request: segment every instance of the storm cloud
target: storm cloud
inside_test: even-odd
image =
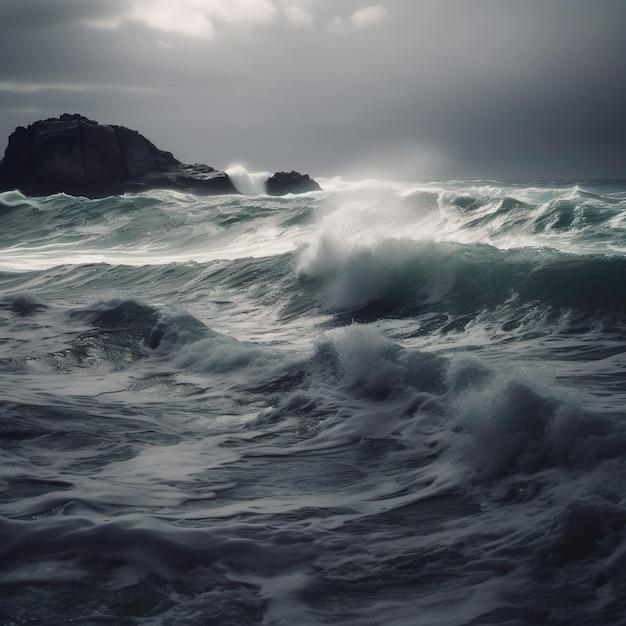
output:
[[[625,70],[626,46],[622,32],[626,14],[623,0],[438,0],[342,1],[316,0],[4,0],[0,6],[0,141],[21,125],[65,112],[79,112],[103,123],[119,123],[136,129],[183,160],[225,167],[236,160],[254,168],[272,170],[295,168],[316,175],[485,178],[626,178]]]

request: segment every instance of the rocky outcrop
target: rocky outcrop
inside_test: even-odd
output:
[[[59,117],[38,121],[25,128],[20,126],[11,134],[4,157],[0,163],[0,192],[16,189],[27,195],[38,196],[61,192],[93,198],[154,189],[171,189],[211,195],[239,193],[226,173],[203,164],[186,164],[179,161],[169,152],[161,150],[138,132],[119,125],[102,125],[79,114],[64,114]],[[321,189],[309,176],[293,172],[278,172],[267,181],[267,194],[280,195]]]
[[[278,196],[290,193],[302,193],[310,191],[316,191],[321,189],[318,183],[305,174],[301,174],[295,171],[289,172],[278,172],[269,178],[266,182],[266,191],[269,195]]]
[[[189,165],[181,163],[169,152],[162,151],[136,131],[118,125],[101,125],[80,115],[63,114],[59,117],[36,122],[26,128],[20,127],[10,136],[4,159],[0,163],[0,191],[17,189],[28,195],[45,195],[61,192],[93,198],[157,188],[177,189],[209,194],[237,193],[227,174],[205,165]]]

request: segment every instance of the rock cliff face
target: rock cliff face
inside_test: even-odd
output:
[[[227,174],[202,164],[189,165],[180,162],[170,153],[159,149],[151,142],[136,131],[118,125],[101,125],[78,114],[64,114],[59,117],[38,121],[27,127],[20,127],[10,136],[4,159],[0,163],[0,191],[16,189],[28,195],[47,195],[61,192],[93,198],[158,188],[181,190],[207,194],[221,194],[238,193]],[[283,184],[283,191],[268,187],[268,193],[275,195],[297,191],[298,182],[293,179],[290,187]]]

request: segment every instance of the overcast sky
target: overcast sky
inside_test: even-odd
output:
[[[67,112],[133,128],[185,162],[203,162],[222,170],[235,161],[257,170],[295,169],[319,176],[426,178],[626,178],[626,0],[257,0],[0,0],[0,141],[4,143],[15,127]]]

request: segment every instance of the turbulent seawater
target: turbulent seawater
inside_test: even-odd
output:
[[[407,184],[321,180],[324,191],[280,198],[255,195],[204,197],[163,191],[94,200],[69,197],[27,198],[13,191],[0,196],[0,624],[235,625],[467,626],[489,624],[626,625],[626,184],[604,182],[506,184],[488,181]]]

